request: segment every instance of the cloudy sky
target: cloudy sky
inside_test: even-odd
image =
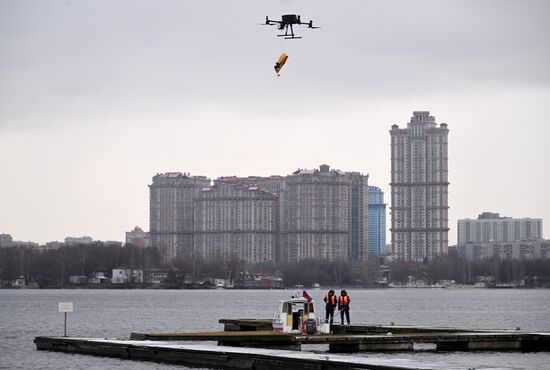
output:
[[[174,170],[208,177],[287,174],[299,168],[314,168],[323,162],[342,170],[359,171],[370,174],[370,183],[385,190],[389,202],[390,163],[389,130],[391,124],[407,125],[413,110],[429,110],[439,123],[449,124],[450,211],[451,243],[456,242],[456,220],[492,210],[506,216],[543,218],[547,223],[546,238],[550,238],[550,128],[550,2],[521,0],[429,1],[310,1],[206,0],[202,1],[158,0],[0,0],[0,233],[10,233],[15,239],[43,242],[84,235],[103,240],[123,240],[124,232],[138,225],[148,230],[148,186],[154,174]],[[274,27],[260,26],[266,15],[275,18],[288,13],[301,14],[303,20],[313,19],[320,29],[299,29],[302,40],[282,40]],[[274,63],[283,50],[290,56],[279,78],[273,71]]]

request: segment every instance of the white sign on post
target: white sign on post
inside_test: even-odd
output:
[[[59,312],[73,312],[73,302],[62,302],[58,303],[58,308]]]
[[[58,311],[64,313],[64,335],[66,338],[67,334],[67,313],[69,312],[73,312],[73,302],[59,302],[58,305]]]

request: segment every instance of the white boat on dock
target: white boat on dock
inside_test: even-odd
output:
[[[330,333],[330,324],[316,316],[314,304],[313,300],[304,298],[301,293],[297,293],[290,299],[280,301],[274,314],[273,319],[272,326],[274,330],[286,333],[296,333],[311,334]]]

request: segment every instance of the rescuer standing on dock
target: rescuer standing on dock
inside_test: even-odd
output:
[[[332,324],[333,323],[334,313],[336,307],[337,301],[334,290],[331,289],[325,297],[324,300],[326,304],[326,322],[330,322],[330,324]],[[330,321],[329,320],[330,317]]]
[[[349,306],[350,302],[350,298],[347,294],[346,290],[342,289],[344,290],[341,290],[341,294],[338,301],[338,309],[341,315],[341,324],[344,325],[344,313],[346,317],[347,324],[350,325]]]

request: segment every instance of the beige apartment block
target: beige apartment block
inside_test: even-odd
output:
[[[240,181],[236,178],[230,178],[221,178],[215,181],[213,186],[202,189],[194,201],[194,242],[195,256],[209,260],[213,260],[218,258],[227,259],[234,257],[249,263],[266,262],[274,261],[275,257],[278,233],[278,194],[253,186]]]
[[[192,176],[178,171],[155,175],[150,186],[150,245],[159,249],[163,261],[167,262],[177,257],[191,258],[193,254],[193,240],[194,224],[193,217],[194,213],[193,202],[201,189],[210,186],[210,180],[203,176]]]
[[[348,173],[330,169],[328,165],[321,165],[318,170],[299,170],[288,176],[284,208],[284,229],[281,246],[283,260],[294,261],[310,258],[322,258],[330,260],[342,259],[347,261],[350,257],[350,238],[351,224],[350,220],[351,210],[350,204],[351,198],[351,177]]]

